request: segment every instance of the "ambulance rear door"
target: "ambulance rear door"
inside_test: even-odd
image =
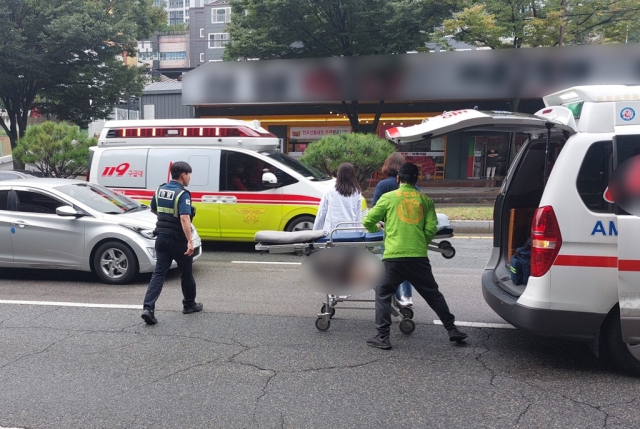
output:
[[[640,360],[640,219],[638,209],[640,205],[627,202],[623,207],[617,206],[618,252],[618,293],[622,333],[622,339],[628,346],[633,355]],[[614,137],[614,151],[616,169],[626,161],[640,156],[640,133],[634,134],[619,134]],[[625,119],[624,115],[625,109],[621,106],[619,116],[621,120],[631,121],[636,118]],[[616,128],[617,132],[627,131],[621,126]],[[638,177],[632,182],[637,186]],[[634,130],[640,131],[640,127],[633,127]],[[624,210],[629,209],[632,213]]]
[[[170,171],[172,164],[179,161],[188,162],[192,169],[191,180],[187,188],[190,192],[192,199],[191,203],[196,209],[196,216],[193,223],[202,239],[215,239],[220,237],[220,214],[219,207],[221,200],[219,189],[220,149],[201,147],[175,148],[175,147],[150,148],[147,166],[149,192],[153,193],[158,186],[171,180]]]

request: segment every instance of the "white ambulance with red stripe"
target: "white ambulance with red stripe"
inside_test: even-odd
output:
[[[171,163],[179,161],[187,161],[193,170],[189,187],[193,205],[197,211],[194,224],[203,240],[245,241],[252,242],[258,230],[282,230],[293,231],[312,227],[322,195],[336,184],[334,179],[278,151],[279,139],[260,126],[260,122],[223,119],[178,119],[174,120],[135,120],[107,122],[99,138],[98,145],[91,150],[88,180],[105,186],[148,204],[158,186],[169,181]]]
[[[504,181],[494,208],[494,249],[482,278],[483,296],[493,310],[514,326],[544,335],[588,341],[593,351],[629,371],[640,374],[640,218],[630,215],[615,204],[607,191],[610,177],[618,165],[640,153],[640,86],[604,85],[575,87],[544,97],[545,108],[533,115],[467,110],[446,113],[415,126],[387,130],[387,138],[399,144],[425,140],[450,133],[525,132],[530,136],[515,157]],[[531,240],[530,276],[526,284],[515,284],[511,277],[510,262],[518,247],[523,246],[527,239]]]

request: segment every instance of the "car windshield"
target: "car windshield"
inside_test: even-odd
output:
[[[81,184],[75,184],[60,186],[55,189],[85,205],[92,209],[105,214],[118,214],[142,209],[146,207],[124,195],[116,193],[104,187],[92,184],[79,183]]]
[[[331,177],[320,171],[312,167],[303,164],[297,160],[291,157],[280,152],[274,151],[267,151],[262,153],[277,161],[285,165],[307,178],[317,181],[330,180]]]

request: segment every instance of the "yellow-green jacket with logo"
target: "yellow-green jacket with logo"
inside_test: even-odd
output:
[[[397,190],[384,193],[362,221],[369,232],[377,231],[377,223],[385,219],[385,248],[383,259],[412,258],[427,257],[427,244],[434,238],[437,228],[437,218],[435,208],[432,200],[408,184],[402,184]]]

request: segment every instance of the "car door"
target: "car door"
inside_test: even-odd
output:
[[[10,192],[8,198],[11,209],[11,238],[14,264],[22,266],[29,266],[47,268],[69,268],[80,269],[83,265],[83,260],[89,256],[85,254],[84,237],[84,220],[80,218],[58,216],[55,211],[57,207],[70,204],[43,190],[14,186]]]
[[[13,260],[13,256],[11,236],[11,217],[7,207],[10,188],[6,187],[7,188],[0,188],[0,264],[11,263]]]
[[[171,180],[170,171],[172,163],[180,161],[187,162],[192,167],[191,182],[187,188],[190,192],[192,199],[191,203],[196,209],[196,215],[192,222],[203,240],[220,238],[219,188],[220,150],[211,148],[189,148],[188,150],[175,148],[151,148],[149,152],[147,168],[147,185],[154,190],[159,186]]]
[[[279,230],[282,219],[282,188],[267,188],[262,183],[262,175],[265,169],[269,170],[275,174],[277,169],[269,163],[251,154],[229,150],[223,150],[221,159],[220,182],[221,197],[219,203],[221,236],[228,239],[252,241],[256,232],[262,230]]]

